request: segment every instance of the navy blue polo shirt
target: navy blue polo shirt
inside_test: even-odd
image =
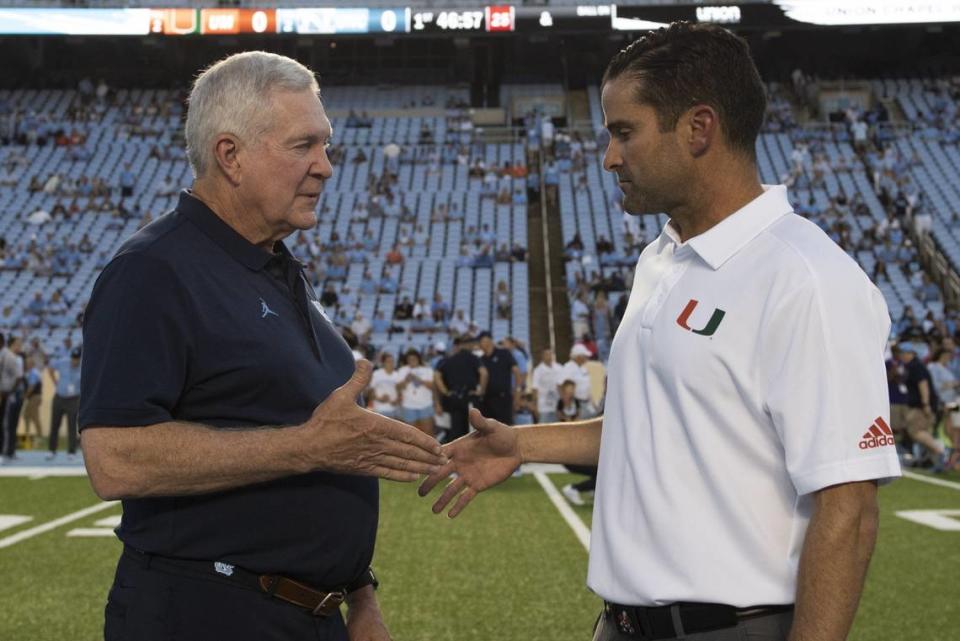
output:
[[[177,208],[139,231],[124,244],[99,277],[84,317],[80,429],[102,426],[137,428],[170,421],[196,422],[215,428],[274,426],[278,429],[304,423],[327,396],[349,379],[355,368],[352,352],[325,315],[300,266],[280,242],[274,255],[248,242],[187,191],[181,194]],[[378,481],[374,478],[316,472],[206,495],[124,500],[118,538],[137,549],[171,557],[225,561],[256,572],[283,574],[323,588],[352,582],[371,564],[378,518]]]
[[[481,362],[488,372],[488,381],[486,391],[486,396],[499,396],[513,393],[512,368],[518,364],[510,351],[502,348],[495,348],[489,357],[485,355],[480,358]]]

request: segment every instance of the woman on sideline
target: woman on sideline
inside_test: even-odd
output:
[[[401,418],[430,436],[434,436],[433,369],[424,363],[419,351],[411,349],[406,352],[404,359],[405,365],[399,369],[399,380],[397,388],[401,396]]]
[[[397,387],[401,377],[399,372],[395,367],[395,359],[392,354],[384,353],[381,357],[381,367],[374,371],[371,379],[368,396],[371,400],[371,409],[376,412],[395,419],[398,415],[399,403],[399,395]]]

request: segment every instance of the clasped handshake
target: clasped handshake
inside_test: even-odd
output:
[[[479,492],[499,483],[510,476],[522,463],[516,431],[499,422],[485,418],[475,409],[471,410],[469,420],[476,431],[443,447],[432,437],[409,425],[360,407],[355,400],[369,385],[373,367],[367,360],[360,360],[350,380],[331,394],[314,412],[306,428],[316,427],[315,439],[321,443],[325,461],[323,468],[334,472],[372,476],[403,482],[414,482],[427,475],[418,492],[424,497],[441,481],[455,475],[434,504],[432,510],[439,514],[452,502],[448,515],[455,518]]]

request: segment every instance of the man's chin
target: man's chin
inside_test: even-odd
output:
[[[625,213],[634,216],[642,216],[658,214],[661,211],[650,208],[646,203],[640,201],[636,201],[627,197],[623,202],[623,209]]]
[[[294,217],[291,223],[294,228],[301,230],[309,230],[315,228],[318,224],[319,220],[316,212],[311,210],[300,212]]]

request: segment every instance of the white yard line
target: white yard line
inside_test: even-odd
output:
[[[109,508],[119,505],[119,501],[110,501],[106,502],[102,502],[84,509],[9,536],[0,540],[0,549],[12,546],[22,541],[58,528],[66,524],[86,517]]]
[[[948,488],[956,490],[960,490],[960,483],[916,473],[911,472],[904,470],[902,473],[904,477],[914,480],[930,484]]]
[[[59,467],[51,466],[47,467],[39,466],[4,466],[0,468],[0,477],[23,478],[27,478],[34,480],[49,477],[78,477],[88,475],[84,466],[65,466]]]
[[[543,471],[535,471],[533,475],[574,533],[585,549],[589,552],[591,534],[590,530],[573,510],[552,482]]]

